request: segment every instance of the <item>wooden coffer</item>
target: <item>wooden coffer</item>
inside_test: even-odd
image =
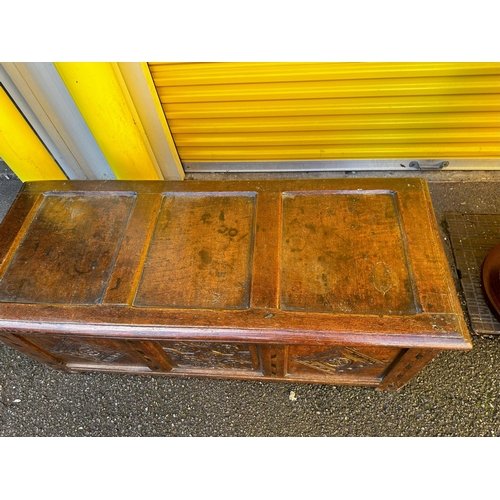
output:
[[[396,391],[443,349],[468,349],[472,346],[440,240],[426,182],[421,179],[331,179],[296,181],[186,181],[180,182],[78,181],[25,183],[0,228],[0,339],[13,348],[56,369],[73,372],[98,371],[154,375],[198,376],[331,384],[365,385]]]

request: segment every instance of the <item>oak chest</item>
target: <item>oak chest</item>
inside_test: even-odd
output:
[[[443,349],[469,349],[471,344],[439,237],[426,181],[421,179],[334,179],[297,181],[224,181],[142,182],[108,181],[26,182],[0,228],[0,339],[10,346],[54,368],[71,372],[98,371],[155,375],[195,376],[373,386],[385,390],[398,390]]]

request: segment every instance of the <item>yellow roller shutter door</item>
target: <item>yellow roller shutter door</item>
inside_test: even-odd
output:
[[[236,162],[255,161],[443,158],[500,159],[500,63],[176,63],[149,63],[149,67],[182,162]]]

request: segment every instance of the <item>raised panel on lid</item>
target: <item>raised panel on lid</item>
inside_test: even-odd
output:
[[[289,310],[343,313],[410,314],[417,312],[405,248],[405,241],[394,193],[390,191],[336,191],[289,193],[283,194],[283,223],[281,277],[281,308]]]
[[[254,234],[255,193],[165,193],[144,266],[134,305],[145,307],[230,309],[249,308],[250,272]]]
[[[135,198],[135,194],[105,195],[67,193],[46,195],[11,260],[0,282],[0,302],[68,304],[78,304],[89,305],[99,303],[104,292]]]

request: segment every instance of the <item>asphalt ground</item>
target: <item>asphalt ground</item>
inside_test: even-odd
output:
[[[184,437],[302,437],[487,437],[500,436],[500,337],[474,337],[472,350],[465,352],[451,351],[442,353],[397,393],[377,392],[374,388],[187,378],[155,377],[98,373],[78,374],[59,373],[0,343],[0,437],[73,437],[83,436],[106,437]],[[442,222],[444,210],[464,213],[500,213],[500,172],[403,172],[395,173],[322,173],[273,175],[281,178],[357,176],[425,176],[428,180],[437,217]],[[0,221],[4,216],[22,184],[0,166]],[[274,444],[260,459],[269,464],[279,459],[287,461],[293,457],[285,454],[280,445]],[[270,178],[264,174],[230,174],[194,175],[190,178]],[[448,238],[440,226],[446,251],[453,267]],[[494,457],[487,461],[494,464]],[[246,445],[242,444],[242,456]]]

